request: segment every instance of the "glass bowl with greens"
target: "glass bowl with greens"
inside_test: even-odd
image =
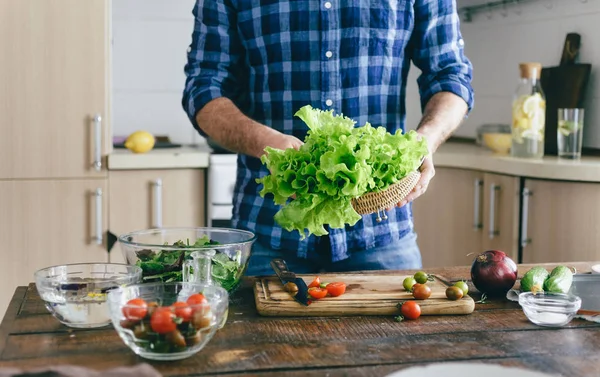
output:
[[[248,231],[226,228],[190,227],[188,228],[160,228],[135,231],[119,236],[119,243],[125,259],[128,264],[140,266],[142,270],[142,279],[144,283],[157,282],[169,283],[182,281],[182,268],[184,261],[192,259],[191,253],[198,250],[215,250],[212,260],[212,280],[229,292],[234,291],[238,286],[246,270],[253,245],[256,239],[254,233]]]

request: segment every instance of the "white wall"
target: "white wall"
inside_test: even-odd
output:
[[[195,0],[113,0],[113,6],[113,132],[115,136],[126,135],[140,128],[156,134],[171,136],[172,141],[186,144],[190,144],[201,140],[191,125],[181,105],[181,99],[185,78],[183,70],[186,60],[185,54],[190,42],[193,28],[193,18],[192,11]]]
[[[545,66],[555,66],[559,63],[566,34],[573,31],[581,34],[582,42],[579,63],[592,63],[592,74],[588,88],[588,97],[584,130],[584,146],[600,148],[600,74],[596,73],[600,65],[600,0],[539,0],[519,5],[507,7],[508,14],[504,17],[501,9],[494,10],[489,20],[487,12],[475,15],[471,23],[462,22],[461,27],[465,41],[465,49],[474,66],[475,109],[457,133],[457,136],[474,137],[477,126],[486,123],[511,123],[511,100],[519,77],[518,64],[523,61],[539,61]],[[418,69],[413,69],[411,73],[408,102],[410,115],[409,123],[412,127],[419,119],[418,91],[414,82],[418,74]],[[472,5],[473,0],[458,0],[458,6]]]

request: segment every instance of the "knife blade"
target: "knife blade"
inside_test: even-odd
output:
[[[308,288],[306,284],[303,279],[297,277],[293,272],[288,269],[286,262],[283,259],[277,258],[270,262],[271,266],[279,278],[281,282],[285,287],[286,283],[294,283],[298,288],[297,292],[289,292],[292,297],[298,302],[306,306],[310,305],[309,304],[308,293]]]

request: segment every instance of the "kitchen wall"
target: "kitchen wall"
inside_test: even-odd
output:
[[[522,61],[538,61],[547,66],[558,64],[565,35],[569,32],[579,32],[583,38],[580,61],[594,64],[588,91],[589,100],[586,106],[585,146],[600,148],[600,74],[595,74],[596,68],[600,66],[600,0],[539,0],[509,7],[505,18],[501,9],[475,14],[471,23],[463,22],[461,26],[467,54],[474,64],[475,109],[455,135],[474,138],[477,126],[487,123],[510,123],[512,95],[518,80],[518,64]],[[182,87],[184,83],[183,67],[193,25],[192,9],[195,0],[114,0],[113,5],[113,27],[114,49],[113,59],[114,135],[126,135],[140,128],[159,134],[168,134],[175,142],[188,143],[202,140],[191,127],[180,105]],[[414,128],[419,121],[420,111],[416,79],[420,71],[413,67],[410,74],[407,91],[407,127]],[[485,0],[458,0],[459,7],[485,3]]]
[[[147,130],[155,134],[169,135],[174,142],[189,144],[202,140],[193,129],[181,106],[181,96],[185,78],[183,68],[186,61],[186,50],[190,43],[193,26],[193,18],[192,11],[195,0],[116,0],[112,2],[113,12],[113,129],[114,136],[125,135],[139,129]]]
[[[474,137],[477,126],[486,123],[503,123],[510,124],[512,95],[516,87],[519,76],[518,63],[524,61],[539,61],[545,66],[559,65],[565,35],[569,32],[581,33],[582,43],[579,62],[592,64],[592,76],[589,84],[584,131],[584,146],[600,148],[600,74],[596,73],[600,65],[600,0],[540,0],[507,7],[505,18],[501,8],[493,11],[490,15],[486,12],[476,14],[470,23],[462,22],[462,30],[467,54],[474,64],[474,77],[473,84],[476,92],[475,109],[456,134],[460,136]],[[414,82],[418,74],[418,70],[412,70],[408,91],[409,117],[408,121],[411,126],[417,123],[420,115],[417,88]],[[458,0],[458,7],[486,3],[482,0]]]

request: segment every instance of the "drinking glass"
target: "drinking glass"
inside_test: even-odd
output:
[[[584,109],[578,108],[565,108],[561,109],[558,109],[558,123],[557,132],[558,154],[559,158],[570,159],[579,159],[581,158],[584,115]]]

